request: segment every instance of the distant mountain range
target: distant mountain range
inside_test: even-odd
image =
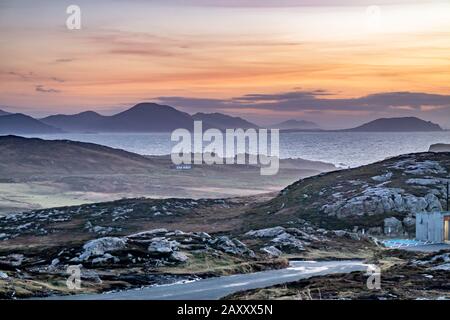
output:
[[[170,132],[178,128],[192,130],[194,121],[199,120],[203,121],[203,129],[216,128],[222,130],[240,128],[246,129],[251,128],[258,128],[259,126],[244,119],[219,113],[199,113],[192,115],[178,110],[170,106],[153,103],[140,103],[127,110],[111,116],[104,116],[92,111],[88,111],[72,115],[53,115],[40,119],[36,119],[20,113],[13,114],[0,110],[0,134],[45,134],[66,132],[87,133],[105,132],[109,133],[120,132]],[[388,118],[378,119],[354,128],[336,131],[375,132],[397,132],[420,131],[443,131],[439,125],[413,117],[405,117],[403,118]],[[282,130],[299,131],[326,131],[320,129],[318,125],[312,122],[301,120],[288,120],[268,127]]]
[[[270,126],[270,128],[277,128],[281,130],[290,130],[294,129],[305,130],[314,130],[319,129],[319,127],[316,123],[308,121],[302,120],[296,120],[290,119],[292,120],[287,120],[283,122],[276,124]]]

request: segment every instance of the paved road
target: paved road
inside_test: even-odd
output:
[[[102,294],[93,294],[58,297],[52,297],[49,299],[86,300],[214,300],[239,291],[258,288],[295,281],[314,276],[338,273],[347,273],[355,271],[363,271],[367,270],[367,265],[359,261],[335,261],[323,262],[303,261],[301,262],[292,262],[290,267],[285,269],[266,271],[248,274],[243,274],[198,280],[193,282],[149,287],[133,290]]]
[[[437,252],[441,250],[450,250],[450,245],[448,244],[429,244],[427,245],[422,245],[407,247],[402,247],[398,249],[400,249],[410,251],[429,252]]]

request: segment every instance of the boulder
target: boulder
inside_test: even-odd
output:
[[[118,263],[120,260],[116,257],[115,257],[108,253],[105,253],[103,256],[95,258],[92,260],[92,264],[96,264],[113,263]]]
[[[7,273],[3,272],[0,271],[0,279],[8,279],[9,277]]]
[[[84,251],[78,258],[81,261],[86,261],[93,257],[97,257],[102,256],[106,253],[115,251],[125,249],[127,245],[127,240],[123,238],[115,237],[105,237],[101,238],[87,242],[83,247]]]
[[[261,247],[261,251],[266,254],[273,257],[278,257],[283,253],[279,249],[274,246],[267,246],[262,248]]]
[[[21,254],[11,254],[9,255],[0,257],[0,266],[11,267],[19,267],[21,266],[24,259],[24,256]]]
[[[169,254],[178,249],[179,244],[176,240],[175,242],[174,240],[170,241],[165,238],[154,238],[150,245],[149,245],[147,250],[151,253],[165,254]]]
[[[285,232],[283,232],[270,241],[274,243],[277,248],[285,248],[297,251],[304,251],[303,242],[298,239],[294,236]]]
[[[176,252],[172,252],[170,259],[176,262],[183,263],[187,262],[188,260],[189,259],[187,255],[181,252],[177,251]]]
[[[153,237],[157,234],[165,234],[169,231],[168,230],[164,228],[159,228],[161,229],[155,229],[147,231],[141,232],[128,236],[128,238],[144,238]]]
[[[284,232],[286,228],[279,226],[276,227],[263,229],[256,230],[252,230],[246,233],[245,235],[247,236],[261,238],[271,238],[276,236]]]
[[[213,246],[215,248],[226,253],[237,255],[248,255],[253,257],[254,256],[254,252],[247,247],[247,246],[237,239],[230,239],[229,237],[225,236],[221,236],[216,238],[209,241],[209,244]]]
[[[393,174],[392,172],[388,172],[384,174],[372,177],[371,179],[377,182],[386,182],[390,180],[392,178]]]

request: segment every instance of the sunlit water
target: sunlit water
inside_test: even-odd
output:
[[[280,158],[299,158],[329,162],[342,167],[353,167],[374,162],[393,156],[408,153],[428,151],[430,145],[436,143],[450,143],[450,131],[442,132],[384,133],[329,132],[306,132],[280,133]],[[66,139],[99,144],[121,149],[145,155],[159,155],[170,154],[172,146],[176,143],[170,141],[170,133],[145,133],[141,134],[129,133],[121,133],[119,134],[67,134],[33,135],[45,139]]]

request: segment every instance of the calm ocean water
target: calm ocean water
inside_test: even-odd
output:
[[[342,167],[353,167],[378,161],[389,157],[407,153],[428,151],[429,146],[434,143],[450,143],[450,131],[438,132],[388,133],[327,132],[306,132],[280,133],[280,158],[299,158],[329,162]],[[33,135],[37,137],[50,140],[61,139],[95,143],[146,155],[160,155],[169,154],[174,143],[170,141],[170,133],[146,133],[142,134],[124,133],[122,134],[67,134]]]

